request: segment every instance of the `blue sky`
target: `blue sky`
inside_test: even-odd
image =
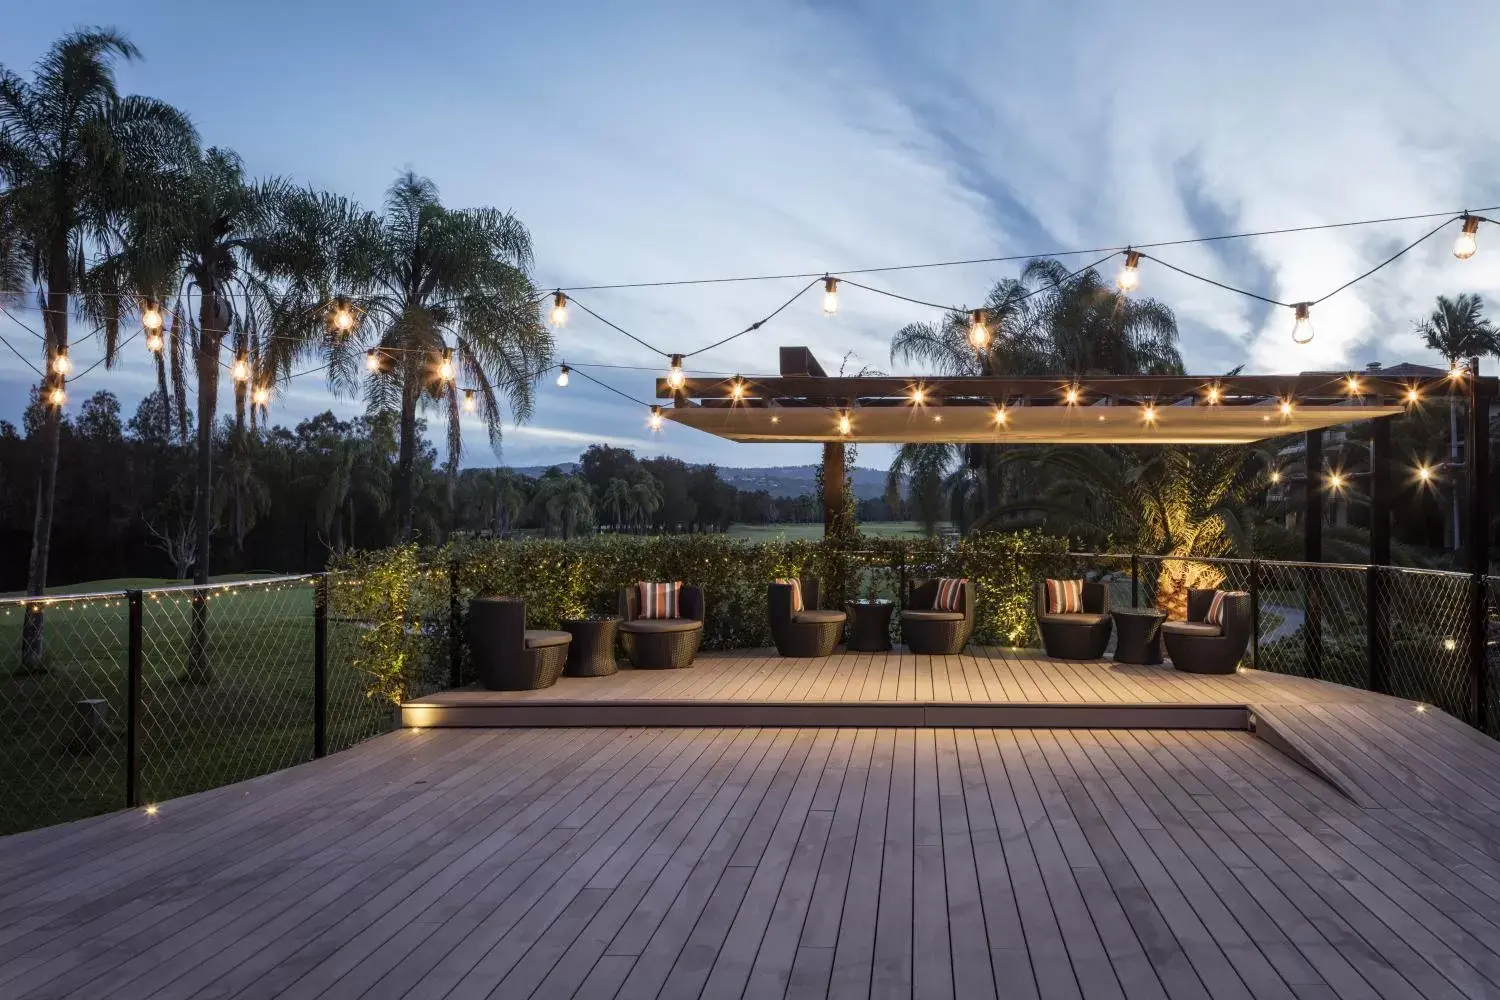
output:
[[[262,2],[251,7],[170,2],[10,2],[0,40],[0,64],[24,73],[55,36],[77,25],[112,24],[130,34],[147,58],[120,71],[122,90],[163,97],[189,112],[207,142],[236,148],[254,175],[278,174],[350,195],[375,208],[398,170],[409,167],[434,179],[448,205],[512,208],[532,230],[542,286],[823,270],[1035,252],[1500,204],[1500,145],[1485,61],[1466,40],[1500,38],[1500,7],[1484,5],[1337,4],[1067,3],[512,3]],[[1444,236],[1316,311],[1314,344],[1294,350],[1288,315],[1148,266],[1141,287],[1176,309],[1190,371],[1277,371],[1421,359],[1412,325],[1438,292],[1500,294],[1500,227],[1486,227],[1477,257],[1457,263]],[[651,436],[642,409],[577,379],[563,391],[545,381],[533,422],[505,429],[504,461],[521,466],[569,459],[596,440],[730,466],[812,462],[816,446],[736,446],[676,426]],[[1319,296],[1425,231],[1421,222],[1161,251],[1163,259],[1290,302]],[[780,344],[810,344],[826,366],[887,366],[890,333],[933,311],[846,288],[837,317],[823,318],[811,293],[762,330],[700,358],[705,371],[770,371]],[[602,315],[668,350],[691,350],[739,329],[784,301],[796,281],[589,293],[581,298]],[[974,303],[1014,265],[983,265],[881,275],[869,282],[921,300]],[[559,338],[559,356],[575,364],[658,365],[645,351],[576,311]],[[115,390],[129,413],[152,380],[145,351],[128,351],[123,364],[77,385],[72,406],[97,386]],[[285,423],[329,407],[349,415],[360,409],[309,377],[273,401],[272,418]],[[0,418],[17,419],[30,374],[11,356],[0,358]],[[649,398],[654,371],[593,371],[638,398]],[[466,464],[493,464],[495,458],[477,424],[466,435]],[[0,332],[24,351],[36,343],[0,317]],[[868,447],[860,464],[883,465],[890,450]]]

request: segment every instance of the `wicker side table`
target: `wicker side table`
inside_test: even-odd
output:
[[[1163,663],[1161,625],[1168,617],[1164,611],[1153,609],[1124,609],[1111,612],[1113,618],[1117,639],[1114,659],[1119,662],[1143,665],[1158,665]]]
[[[849,619],[849,634],[845,649],[855,652],[887,652],[891,650],[890,625],[894,604],[888,600],[856,600],[848,603]]]
[[[618,669],[615,658],[615,648],[619,619],[615,617],[582,619],[566,619],[561,624],[562,629],[572,635],[564,675],[571,677],[595,677],[615,674]]]

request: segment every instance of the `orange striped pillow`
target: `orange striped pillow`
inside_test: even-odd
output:
[[[772,581],[776,584],[790,586],[792,590],[792,600],[791,609],[793,613],[799,613],[805,610],[804,602],[799,579],[778,578]]]
[[[937,592],[933,607],[935,610],[959,612],[964,610],[962,606],[963,587],[967,582],[967,578],[939,578]]]
[[[680,617],[679,604],[680,581],[670,582],[642,582],[637,583],[640,609],[639,617],[643,619],[675,619]]]
[[[1082,612],[1082,580],[1065,580],[1048,579],[1045,581],[1047,614],[1076,614]]]

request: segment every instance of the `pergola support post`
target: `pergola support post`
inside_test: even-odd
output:
[[[1305,431],[1304,562],[1311,564],[1322,562],[1323,495],[1322,480],[1323,452],[1323,436],[1321,428]],[[1317,567],[1309,565],[1303,568],[1305,601],[1304,642],[1304,663],[1309,677],[1321,677],[1322,645],[1321,612],[1322,575]]]
[[[846,449],[843,441],[823,443],[823,519],[825,536],[836,536],[844,526],[846,512],[845,488],[846,482]]]
[[[1369,563],[1366,594],[1368,687],[1373,691],[1386,694],[1389,687],[1387,666],[1388,634],[1385,568],[1390,562],[1391,508],[1390,454],[1391,440],[1391,419],[1373,420],[1371,427],[1370,486],[1371,517]]]
[[[1469,618],[1469,650],[1474,701],[1473,718],[1476,727],[1486,731],[1489,721],[1489,688],[1487,643],[1488,623],[1487,579],[1489,564],[1489,422],[1490,396],[1478,377],[1478,358],[1470,358],[1469,397],[1466,455],[1469,524],[1467,542],[1471,579]]]

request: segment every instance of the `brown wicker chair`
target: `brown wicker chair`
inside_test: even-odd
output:
[[[968,641],[974,629],[975,589],[971,581],[963,584],[959,611],[934,610],[937,595],[938,580],[915,581],[909,585],[905,606],[901,613],[901,624],[903,640],[911,652],[934,655],[950,655],[960,653]]]
[[[1101,659],[1111,636],[1113,625],[1107,584],[1084,581],[1082,589],[1083,609],[1082,613],[1054,614],[1047,608],[1046,581],[1037,581],[1034,590],[1034,612],[1042,637],[1044,650],[1049,657],[1065,659]]]
[[[468,641],[476,673],[482,686],[490,690],[533,690],[553,686],[565,667],[571,635],[566,632],[525,629],[525,601],[514,598],[478,597],[470,601],[467,623]]]
[[[1221,626],[1208,623],[1206,619],[1215,591],[1211,589],[1189,589],[1187,602],[1188,620],[1163,622],[1161,629],[1168,656],[1176,669],[1187,672],[1210,674],[1234,674],[1248,645],[1252,626],[1249,594],[1226,596]]]
[[[644,619],[640,617],[639,592],[636,586],[622,588],[619,595],[620,633],[627,657],[634,667],[646,669],[679,669],[691,666],[700,647],[703,629],[704,600],[701,588],[684,584],[679,593],[679,617],[674,619]]]
[[[792,587],[787,584],[772,583],[768,585],[768,608],[771,632],[778,653],[784,657],[824,657],[833,653],[842,638],[847,615],[844,611],[819,610],[819,585],[817,580],[804,579],[800,582],[805,610],[798,612],[792,610]]]

